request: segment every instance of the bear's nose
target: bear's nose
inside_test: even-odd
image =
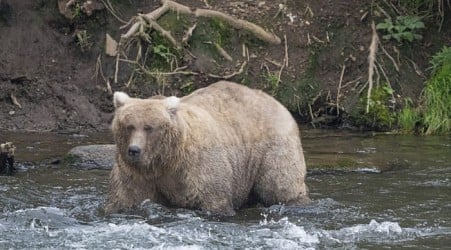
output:
[[[129,156],[138,156],[140,153],[140,149],[139,147],[135,145],[131,145],[130,147],[129,145],[128,152]]]

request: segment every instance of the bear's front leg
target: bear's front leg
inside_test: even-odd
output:
[[[140,205],[143,201],[148,199],[152,202],[157,202],[155,188],[155,186],[153,182],[146,179],[143,176],[130,173],[131,169],[126,166],[121,166],[116,163],[112,170],[110,177],[109,191],[105,207],[105,213],[108,214],[116,213],[133,209]]]
[[[201,208],[202,212],[206,212],[206,213],[214,215],[227,216],[234,216],[236,213],[234,209],[233,208],[232,203],[229,199],[225,198],[217,197],[219,198],[213,198],[213,199],[209,201],[205,201],[201,204]]]

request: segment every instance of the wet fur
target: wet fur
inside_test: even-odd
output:
[[[261,91],[253,90],[238,84],[222,81],[196,91],[189,95],[178,100],[164,98],[137,99],[117,94],[120,98],[115,98],[116,111],[112,124],[112,129],[118,149],[116,157],[116,163],[111,173],[110,188],[105,209],[108,214],[132,208],[147,199],[168,206],[198,209],[219,214],[233,215],[234,211],[247,203],[252,192],[258,201],[266,205],[282,203],[291,204],[304,204],[309,201],[304,180],[306,171],[298,127],[291,115],[283,106],[274,99]],[[131,161],[127,154],[130,143],[137,143],[143,151],[138,161]]]

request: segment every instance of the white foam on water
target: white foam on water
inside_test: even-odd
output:
[[[361,167],[363,168],[358,168],[353,172],[366,173],[381,173],[381,170],[376,168],[377,167]]]
[[[39,212],[48,214],[52,214],[62,216],[64,216],[66,211],[56,207],[51,207],[39,206],[41,207],[22,209],[16,210],[11,212],[7,212],[7,214],[21,214],[33,212]]]
[[[373,219],[367,223],[341,226],[335,229],[324,229],[322,225],[303,224],[299,225],[300,221],[285,217],[278,219],[270,218],[266,214],[260,222],[244,225],[233,223],[209,221],[195,216],[151,226],[143,219],[122,219],[110,221],[98,221],[86,223],[71,223],[74,219],[67,216],[66,210],[53,207],[39,207],[37,208],[23,209],[12,212],[15,216],[12,221],[6,220],[0,220],[0,248],[4,247],[37,248],[44,246],[51,248],[61,248],[90,249],[94,248],[113,249],[186,249],[237,248],[306,249],[348,247],[353,248],[360,244],[376,245],[381,244],[402,244],[407,241],[430,237],[449,237],[451,233],[451,227],[428,227],[424,225],[413,228],[403,228],[398,222],[386,221],[379,222]],[[23,217],[27,221],[31,221],[16,227],[12,223]],[[46,218],[68,221],[68,223],[47,223]],[[40,219],[33,220],[44,214],[51,214]]]
[[[447,178],[443,180],[433,180],[422,182],[417,184],[417,186],[424,187],[451,187],[451,183],[450,179]]]
[[[319,237],[314,233],[309,233],[305,230],[303,226],[299,226],[289,221],[287,217],[282,218],[279,220],[273,220],[275,219],[268,220],[267,215],[263,214],[264,218],[259,224],[260,228],[250,231],[248,236],[255,242],[263,240],[264,246],[276,249],[308,249],[314,246],[319,243]]]
[[[336,230],[322,230],[317,232],[321,239],[335,242],[340,243],[349,243],[351,242],[356,243],[361,241],[376,242],[388,240],[391,241],[399,239],[406,239],[407,236],[411,236],[410,232],[406,232],[397,222],[392,222],[386,221],[380,223],[373,219],[369,224],[360,224],[353,226],[346,227]]]
[[[123,224],[107,223],[94,226],[88,226],[68,228],[64,230],[64,246],[72,248],[92,248],[101,245],[105,248],[136,249],[189,249],[203,249],[201,243],[209,240],[208,236],[205,232],[201,232],[196,230],[184,230],[180,228],[176,230],[169,228],[159,227],[147,224],[144,220],[128,224]]]
[[[356,151],[357,153],[366,154],[373,154],[377,152],[376,148],[372,147],[365,147],[361,149],[357,149]]]

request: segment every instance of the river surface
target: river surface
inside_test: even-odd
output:
[[[168,209],[157,204],[144,203],[135,215],[104,216],[102,207],[106,196],[109,170],[82,170],[74,169],[59,161],[72,146],[98,143],[111,143],[111,136],[107,133],[80,135],[40,133],[21,133],[1,132],[0,138],[3,142],[9,140],[14,141],[17,147],[16,159],[19,172],[13,176],[0,176],[0,249],[198,249],[385,249],[389,248],[426,249],[449,249],[451,245],[451,137],[425,137],[363,134],[331,131],[312,130],[303,133],[303,145],[310,170],[306,180],[313,203],[307,207],[297,208],[278,205],[267,208],[249,208],[240,210],[236,216],[229,218],[211,218],[186,209]]]

